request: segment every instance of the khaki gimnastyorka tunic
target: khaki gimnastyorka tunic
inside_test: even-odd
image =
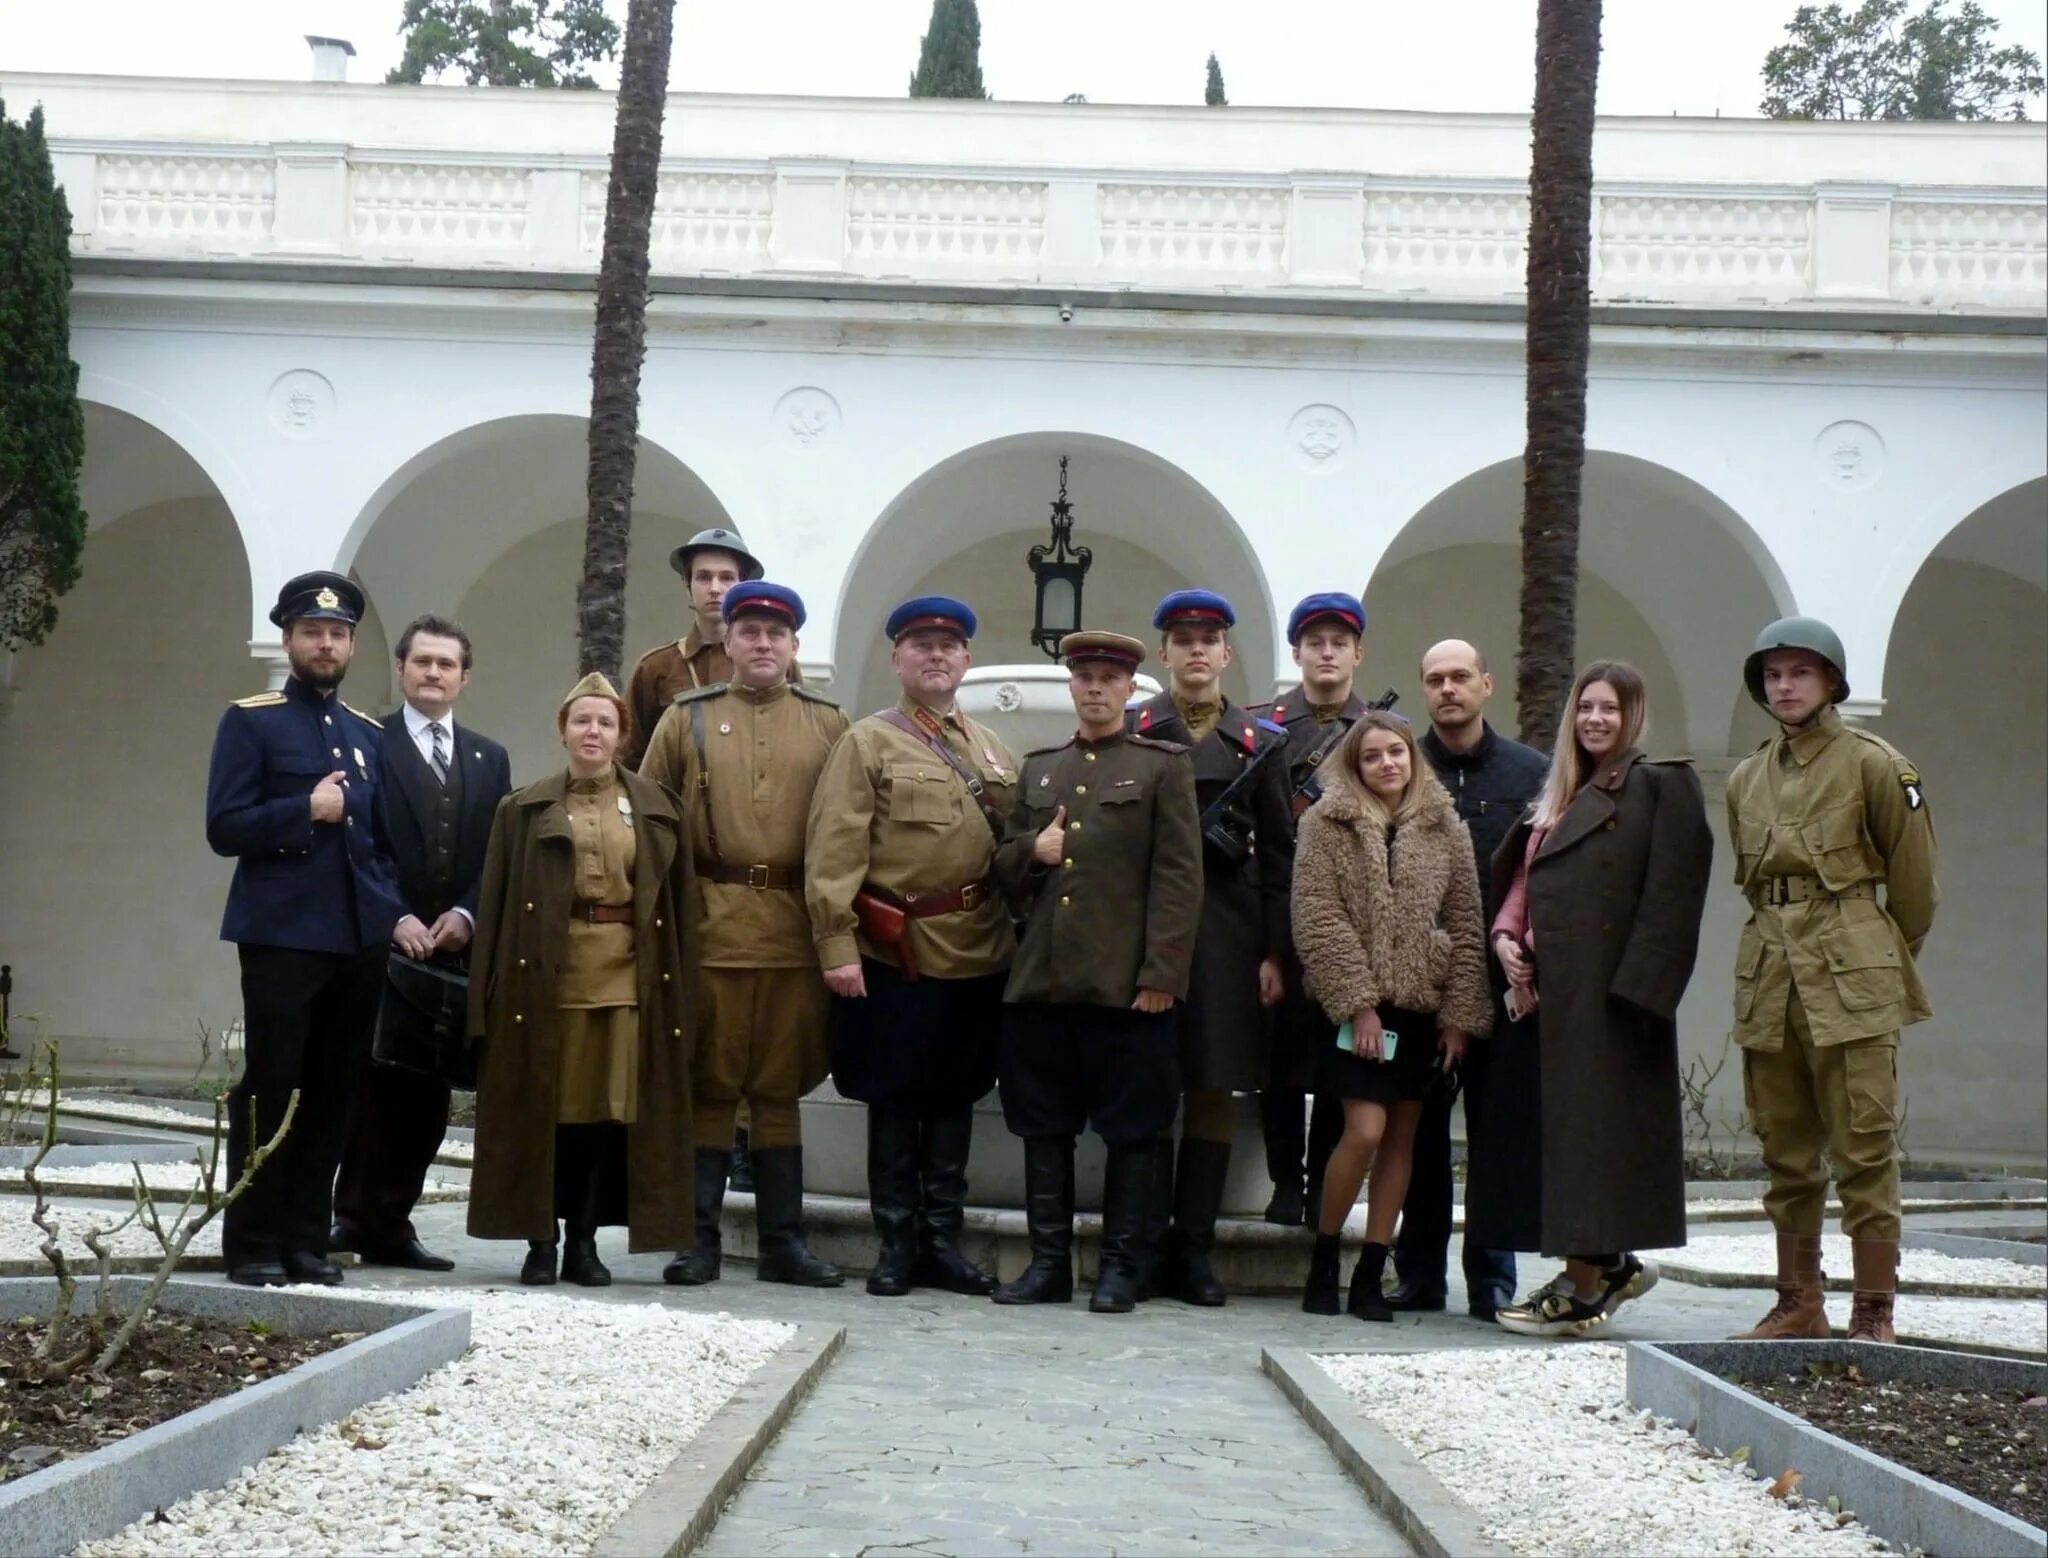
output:
[[[805,853],[807,899],[820,967],[830,969],[868,957],[893,964],[895,959],[857,934],[853,899],[866,883],[902,902],[908,893],[949,892],[989,878],[995,849],[992,830],[962,779],[921,740],[872,714],[854,723],[829,756],[813,797]],[[975,909],[911,921],[912,948],[920,975],[948,979],[973,978],[1004,969],[1016,947],[1008,915],[992,887]],[[1007,817],[1017,777],[1017,761],[993,732],[955,710],[942,720],[945,741],[980,778],[990,801]],[[914,705],[906,698],[897,707],[914,719]]]
[[[558,1119],[563,1123],[632,1122],[636,1115],[638,1016],[634,927],[629,923],[594,923],[572,918],[559,983],[561,1045],[558,1070]],[[571,779],[566,798],[574,845],[573,890],[576,901],[630,907],[637,842],[628,799],[611,769],[597,779]]]

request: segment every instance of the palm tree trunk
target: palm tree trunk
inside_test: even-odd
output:
[[[1579,531],[1589,349],[1592,159],[1602,0],[1539,0],[1527,270],[1526,353],[1526,436],[1517,696],[1522,740],[1547,749],[1556,737],[1574,674]]]
[[[645,352],[645,321],[652,221],[655,207],[673,26],[673,0],[629,0],[595,313],[587,493],[589,505],[583,575],[578,592],[578,657],[580,671],[598,670],[618,682],[624,654],[625,591],[638,434],[640,374]]]

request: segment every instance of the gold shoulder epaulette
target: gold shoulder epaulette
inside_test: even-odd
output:
[[[233,707],[249,709],[269,707],[282,704],[286,701],[285,696],[281,691],[268,691],[233,701]]]
[[[342,705],[346,710],[374,728],[381,729],[382,725],[380,720],[349,704],[344,700]]]

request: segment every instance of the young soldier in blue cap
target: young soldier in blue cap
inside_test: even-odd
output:
[[[1312,1092],[1321,1049],[1331,1041],[1331,1029],[1317,1003],[1307,996],[1290,932],[1284,961],[1285,995],[1276,1011],[1270,1067],[1259,1098],[1269,1177],[1275,1187],[1264,1218],[1283,1227],[1302,1224],[1305,1205],[1318,1205],[1323,1166],[1342,1131],[1342,1114],[1334,1099],[1317,1098],[1312,1130],[1305,1127],[1304,1096]],[[1361,664],[1366,611],[1356,596],[1332,592],[1307,595],[1290,614],[1286,633],[1303,680],[1298,689],[1251,711],[1281,726],[1286,733],[1285,763],[1292,816],[1297,818],[1320,794],[1316,770],[1367,707],[1353,687]]]
[[[1017,777],[1015,760],[994,733],[961,713],[954,695],[970,664],[976,614],[962,601],[933,595],[906,601],[888,617],[891,661],[904,694],[898,704],[856,722],[829,757],[814,794],[805,853],[807,895],[819,963],[834,1000],[830,1043],[833,1079],[841,1094],[869,1104],[868,1177],[880,1250],[866,1290],[895,1297],[918,1285],[986,1296],[996,1284],[961,1251],[973,1104],[993,1087],[1004,975],[1015,947],[1011,925],[989,875]]]
[[[1182,1140],[1172,1179],[1171,1224],[1161,1263],[1146,1285],[1195,1305],[1220,1306],[1227,1296],[1210,1262],[1231,1152],[1233,1092],[1256,1093],[1266,1085],[1270,1037],[1266,1011],[1282,999],[1292,835],[1283,761],[1286,731],[1228,702],[1219,680],[1233,658],[1228,633],[1236,617],[1228,600],[1210,590],[1171,592],[1153,616],[1171,681],[1168,690],[1128,712],[1132,733],[1189,746],[1204,835],[1204,899],[1193,977],[1181,1024]],[[1158,1147],[1163,1170],[1171,1152],[1170,1135]],[[1160,1203],[1156,1202],[1151,1233],[1157,1244]]]
[[[290,1131],[223,1215],[223,1252],[231,1281],[253,1286],[341,1282],[341,1271],[327,1260],[332,1191],[357,1073],[366,1058],[381,992],[387,944],[404,907],[376,839],[375,809],[381,726],[336,696],[352,656],[365,597],[354,583],[338,573],[312,571],[286,583],[272,612],[291,668],[283,689],[240,700],[221,717],[212,753],[206,803],[207,839],[216,853],[238,859],[220,935],[238,946],[244,1010],[244,1071],[228,1098],[227,1184],[239,1180],[253,1152],[277,1133],[293,1090],[300,1096]]]
[[[1202,907],[1201,847],[1192,773],[1182,747],[1125,732],[1123,711],[1145,651],[1140,641],[1110,632],[1076,632],[1061,640],[1079,725],[1072,740],[1028,755],[996,871],[1007,894],[1028,919],[1005,995],[1001,1072],[1004,1119],[1025,1144],[1026,1209],[1033,1261],[1021,1276],[992,1295],[1000,1304],[1065,1303],[1072,1295],[1075,1139],[1091,1123],[1108,1147],[1098,1282],[1089,1308],[1098,1313],[1127,1313],[1137,1300],[1145,1215],[1152,1199],[1157,1135],[1170,1127],[1179,1104],[1178,1045],[1172,1009],[1186,991]]]
[[[743,1098],[750,1112],[759,1279],[813,1287],[839,1286],[844,1274],[809,1251],[802,1229],[802,1153],[799,1100],[826,1075],[827,994],[818,966],[803,896],[805,834],[812,796],[828,755],[849,725],[844,713],[821,695],[789,681],[806,610],[796,591],[767,581],[746,581],[725,590],[721,604],[733,681],[679,694],[651,736],[640,772],[668,786],[683,802],[695,858],[692,938],[702,975],[692,1065],[695,1160],[695,1247],[669,1264],[663,1275],[671,1283],[697,1285],[718,1279],[721,1261],[720,1215],[734,1150],[737,1109]]]

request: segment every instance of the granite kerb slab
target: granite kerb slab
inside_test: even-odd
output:
[[[335,1421],[363,1404],[408,1388],[432,1370],[461,1356],[470,1344],[470,1312],[465,1308],[431,1308],[284,1290],[256,1290],[174,1280],[159,1299],[159,1310],[238,1323],[255,1320],[282,1334],[370,1333],[274,1378],[236,1392],[117,1443],[0,1486],[0,1554],[65,1554],[86,1540],[107,1536],[192,1492],[221,1486],[302,1431]],[[47,1310],[57,1294],[53,1278],[0,1280],[0,1319]],[[115,1278],[117,1299],[133,1299],[146,1285],[140,1278]],[[73,1307],[90,1308],[96,1283],[83,1281]]]
[[[1801,1493],[1817,1501],[1837,1496],[1841,1507],[1895,1547],[1955,1558],[1996,1558],[2048,1551],[2048,1531],[1814,1426],[1729,1381],[1800,1370],[1811,1364],[1855,1364],[1866,1379],[1934,1384],[1962,1389],[2048,1390],[2048,1363],[1915,1347],[1840,1341],[1630,1343],[1627,1350],[1626,1396],[1630,1403],[1685,1427],[1703,1446],[1723,1455],[1747,1446],[1750,1465],[1768,1479],[1794,1468],[1802,1473]]]
[[[1902,1248],[1924,1249],[1966,1259],[1999,1259],[2040,1266],[2048,1266],[2048,1245],[2016,1238],[1999,1238],[2000,1230],[1989,1227],[1969,1230],[1904,1230],[1900,1240]]]

